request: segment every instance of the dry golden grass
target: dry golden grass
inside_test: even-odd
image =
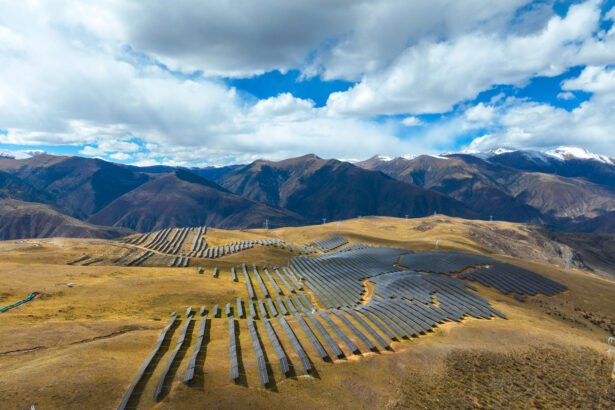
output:
[[[271,321],[294,368],[290,378],[283,377],[261,321],[256,322],[274,382],[268,389],[259,385],[255,357],[245,320],[238,319],[242,366],[240,384],[230,383],[228,363],[228,323],[225,317],[213,319],[207,330],[203,368],[198,370],[193,387],[181,384],[187,360],[195,341],[196,328],[186,340],[186,352],[161,403],[155,403],[151,397],[159,375],[174,346],[185,319],[175,327],[169,348],[164,352],[137,399],[138,408],[300,408],[447,407],[491,407],[514,406],[519,399],[519,407],[607,407],[614,402],[609,363],[605,355],[608,324],[615,320],[615,282],[578,270],[566,271],[537,256],[541,250],[534,247],[527,253],[534,261],[496,254],[470,234],[472,230],[504,230],[518,234],[518,250],[530,246],[523,225],[479,222],[437,216],[423,219],[367,218],[330,224],[307,227],[241,231],[208,230],[208,242],[213,246],[240,239],[279,238],[298,244],[339,234],[355,242],[432,252],[437,237],[440,249],[483,253],[520,265],[566,284],[571,290],[553,297],[536,296],[523,303],[479,284],[479,292],[509,319],[466,319],[459,323],[447,323],[419,338],[393,343],[393,351],[368,352],[360,340],[347,332],[364,354],[355,357],[331,331],[347,358],[330,362],[321,361],[293,317],[288,319],[317,370],[313,375],[306,375],[277,320]],[[25,408],[34,403],[39,408],[115,408],[173,311],[181,314],[189,304],[195,308],[233,302],[237,296],[248,299],[242,272],[238,271],[239,282],[231,281],[230,267],[246,263],[286,265],[294,254],[271,247],[259,247],[215,260],[199,260],[195,266],[205,266],[205,272],[199,276],[195,267],[184,268],[115,266],[111,265],[70,266],[65,263],[84,254],[119,256],[125,249],[111,241],[63,239],[0,242],[0,305],[10,304],[37,290],[41,297],[0,316],[0,395],[3,408]],[[567,384],[584,398],[576,399],[560,389]],[[538,360],[544,356],[544,366],[526,365],[527,357]],[[210,275],[214,265],[222,270],[217,280]],[[514,382],[521,385],[507,390],[499,388]],[[465,391],[462,383],[471,383],[472,389]],[[258,285],[254,282],[256,293],[262,298]]]

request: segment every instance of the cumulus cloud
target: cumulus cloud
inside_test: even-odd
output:
[[[565,17],[553,16],[542,30],[534,33],[521,35],[503,35],[478,31],[463,35],[452,40],[436,41],[423,41],[404,50],[386,69],[364,75],[360,82],[347,91],[332,93],[327,103],[332,111],[343,114],[363,116],[370,115],[414,113],[434,113],[450,111],[457,102],[475,98],[482,91],[496,84],[522,85],[536,75],[553,76],[564,72],[571,66],[581,64],[592,64],[615,58],[615,29],[611,28],[601,41],[592,35],[599,27],[601,15],[598,1],[592,0],[571,7]]]
[[[592,0],[572,6],[564,18],[556,16],[547,1],[529,5],[529,0],[502,0],[487,8],[482,0],[401,1],[355,1],[237,2],[180,0],[172,4],[158,0],[145,3],[109,0],[95,3],[64,0],[44,2],[0,2],[0,128],[1,144],[32,145],[73,145],[82,147],[81,154],[149,164],[160,163],[172,164],[246,162],[261,157],[276,159],[313,152],[325,157],[364,158],[378,152],[394,155],[405,152],[435,152],[456,145],[461,132],[490,126],[492,138],[505,135],[519,142],[537,136],[538,119],[523,125],[523,114],[533,119],[544,115],[556,126],[582,131],[598,145],[601,132],[586,130],[603,125],[597,117],[612,114],[598,103],[607,101],[613,73],[605,66],[615,61],[615,29],[599,30],[600,19],[614,19],[614,10],[600,17],[599,2]],[[534,75],[556,75],[574,65],[590,65],[579,78],[562,84],[563,95],[579,89],[593,94],[592,99],[579,107],[576,114],[528,101],[482,103],[468,108],[455,118],[423,124],[415,114],[445,112],[497,84],[523,84]],[[247,100],[223,78],[249,76],[274,70],[300,69],[304,77],[358,81],[349,91],[331,94],[326,107],[316,107],[314,101],[287,93],[260,100]],[[401,114],[402,118],[373,121],[373,115]],[[566,129],[549,133],[555,138],[563,138]],[[489,144],[490,136],[484,136],[483,145]],[[417,131],[409,137],[397,136]]]
[[[497,107],[493,107],[497,121],[497,129],[472,141],[468,149],[485,150],[504,146],[509,147],[542,149],[560,145],[580,146],[595,152],[615,156],[615,124],[612,120],[615,116],[615,68],[590,66],[584,69],[578,77],[564,82],[563,88],[571,91],[580,90],[593,93],[590,99],[580,104],[580,106],[570,111],[547,104],[521,100],[512,99]]]
[[[574,93],[568,91],[566,92],[562,92],[557,94],[557,98],[559,99],[566,100],[571,100],[575,98],[576,98],[574,94]]]
[[[417,117],[413,116],[408,116],[401,120],[401,122],[404,126],[411,127],[419,126],[423,124],[421,120]]]

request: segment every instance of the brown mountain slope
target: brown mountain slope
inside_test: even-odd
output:
[[[557,175],[528,172],[511,179],[506,190],[523,202],[538,209],[543,213],[560,218],[577,218],[581,217],[590,218],[596,217],[615,210],[615,191],[611,190],[606,187],[595,184],[581,178],[565,178]]]
[[[0,199],[0,240],[13,239],[50,237],[80,237],[103,238],[108,239],[129,234],[133,232],[127,229],[96,226],[65,215],[44,204],[19,201],[12,199]]]
[[[221,185],[233,192],[251,199],[261,201],[293,211],[313,221],[323,218],[332,219],[345,219],[363,215],[411,216],[413,217],[431,215],[435,212],[471,218],[478,216],[461,203],[442,194],[424,189],[415,185],[400,182],[381,173],[365,170],[349,163],[335,160],[325,160],[313,155],[307,155],[278,162],[259,160],[253,163],[226,173],[218,180]]]
[[[402,181],[411,182],[426,188],[445,193],[467,205],[481,215],[492,214],[496,219],[544,223],[557,225],[564,221],[569,225],[570,220],[594,218],[612,211],[615,206],[615,192],[609,187],[593,183],[585,179],[563,177],[559,175],[524,171],[468,155],[457,154],[444,157],[420,156],[410,160],[402,158],[387,161],[374,157],[357,165],[367,169],[378,170]]]
[[[127,227],[142,232],[177,226],[206,226],[226,228],[262,227],[265,219],[269,219],[270,226],[296,225],[304,222],[303,218],[288,211],[246,199],[231,193],[216,184],[197,175],[184,171],[178,170],[171,173],[163,174],[157,178],[142,185],[115,200],[88,219],[93,223],[105,225]]]
[[[366,169],[377,170],[401,181],[413,183],[422,187],[444,193],[463,203],[486,219],[492,216],[496,219],[520,222],[521,221],[541,223],[545,222],[542,213],[537,209],[517,199],[506,190],[506,182],[518,172],[499,165],[493,165],[473,157],[460,156],[440,157],[423,155],[410,160],[399,158],[389,161],[384,161],[376,157],[356,164]]]
[[[47,203],[52,202],[51,196],[43,192],[38,190],[29,184],[14,176],[4,172],[0,171],[0,198],[7,199],[13,199],[34,202],[42,202]]]
[[[4,158],[0,159],[0,169],[16,176],[49,195],[53,196],[57,205],[72,212],[73,216],[83,219],[101,209],[112,201],[125,193],[150,180],[150,175],[135,171],[119,165],[97,159],[68,156],[56,156],[44,154],[25,159],[17,160]]]

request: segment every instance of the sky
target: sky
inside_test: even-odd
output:
[[[333,0],[257,1],[250,0],[166,1],[101,0],[94,2],[67,0],[0,0],[0,150],[19,153],[35,151],[94,157],[135,165],[165,164],[199,166],[245,163],[261,158],[276,160],[312,153],[323,157],[357,161],[379,154],[390,156],[467,151],[486,151],[497,148],[545,150],[560,146],[577,146],[615,158],[615,1],[435,0],[391,1]]]

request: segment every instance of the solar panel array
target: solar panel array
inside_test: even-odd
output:
[[[308,340],[317,356],[324,360],[344,357],[344,350],[359,355],[363,348],[374,351],[391,348],[390,341],[419,336],[448,321],[459,321],[466,317],[485,319],[505,316],[476,293],[476,288],[462,279],[479,282],[507,293],[534,295],[540,293],[551,295],[566,289],[563,285],[528,270],[512,265],[501,263],[486,256],[456,253],[413,254],[404,249],[380,248],[362,244],[354,244],[340,249],[310,257],[298,256],[291,259],[290,267],[252,267],[252,273],[242,264],[248,292],[247,311],[240,297],[225,305],[225,315],[228,319],[230,374],[232,381],[239,378],[238,338],[235,318],[246,318],[258,369],[260,383],[265,386],[270,382],[265,355],[266,350],[261,341],[255,320],[260,319],[279,362],[282,374],[288,374],[291,364],[271,319],[276,318],[306,372],[310,372],[313,365],[300,340]],[[171,354],[154,392],[154,397],[159,401],[169,372],[187,336],[193,312],[190,306],[186,312],[188,319]],[[203,306],[200,310],[202,316],[193,351],[188,362],[184,382],[188,384],[194,379],[197,359],[201,351],[207,320]],[[175,320],[174,315],[161,335],[155,348],[142,367],[122,402],[126,407],[132,391],[149,365]],[[373,296],[367,301],[363,300],[365,293],[364,280],[373,283]],[[424,273],[413,270],[403,270],[396,265],[401,256],[402,263],[407,263]],[[272,240],[261,243],[265,246],[291,246],[285,243]],[[211,311],[211,319],[218,317],[218,304]],[[476,266],[480,267],[455,276],[453,274]],[[254,277],[258,283],[258,296],[252,284]],[[236,281],[235,267],[230,270]],[[296,332],[297,327],[302,329],[300,337]],[[154,240],[151,235],[142,241]],[[275,296],[270,294],[270,289],[275,289]]]
[[[351,307],[361,302],[365,290],[362,280],[372,277],[383,272],[396,271],[400,269],[394,266],[398,259],[400,254],[407,251],[391,248],[379,248],[367,247],[348,251],[338,251],[313,257],[296,257],[291,259],[291,268],[303,282],[317,297],[326,309],[346,307]]]
[[[342,236],[333,236],[333,237],[326,239],[321,240],[317,240],[312,242],[317,248],[323,252],[327,252],[348,243],[348,240]]]
[[[513,265],[505,263],[499,263],[492,266],[479,268],[462,274],[457,277],[478,282],[485,286],[493,287],[505,294],[511,292],[515,292],[519,294],[534,295],[541,293],[547,295],[552,295],[567,290],[566,286],[526,269]]]
[[[139,245],[160,253],[171,254],[179,254],[188,235],[193,232],[197,232],[197,235],[201,235],[207,229],[204,227],[185,227],[183,228],[170,228],[154,233],[153,237],[149,242],[145,241]]]
[[[493,264],[498,262],[490,257],[482,255],[472,254],[457,252],[443,252],[439,253],[414,253],[403,255],[399,264],[407,268],[415,271],[448,274],[460,272],[465,269],[475,266]]]

